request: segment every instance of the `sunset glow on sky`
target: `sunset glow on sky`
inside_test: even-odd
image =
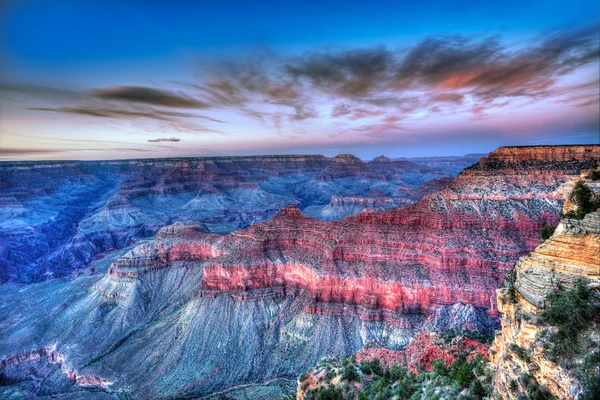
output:
[[[349,152],[367,160],[383,153],[389,157],[460,154],[486,152],[502,145],[599,143],[599,40],[600,4],[596,1],[438,1],[434,2],[268,1],[19,1],[7,0],[0,5],[0,160],[52,159],[101,159],[260,154],[316,153],[330,155]]]

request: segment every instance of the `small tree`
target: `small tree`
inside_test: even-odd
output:
[[[591,291],[583,280],[579,279],[575,283],[574,287],[564,293],[560,289],[555,292],[549,294],[546,298],[548,305],[546,309],[540,314],[541,321],[557,328],[556,338],[552,351],[553,355],[557,357],[562,356],[570,357],[574,355],[579,348],[579,340],[583,332],[590,327],[590,322],[600,311],[596,305],[591,301]]]
[[[592,196],[592,191],[584,182],[580,180],[576,184],[570,196],[570,200],[577,208],[576,217],[581,220],[586,214],[593,211],[599,205],[594,200]]]
[[[370,375],[372,372],[370,361],[364,360],[360,363],[360,370],[365,374]]]
[[[544,242],[551,237],[554,232],[556,228],[556,226],[543,226],[540,230],[539,234],[540,236],[540,242],[542,243]]]
[[[600,180],[600,171],[598,170],[594,170],[586,177],[589,179],[593,181],[597,181]]]
[[[344,368],[344,372],[342,377],[343,379],[349,381],[347,382],[359,381],[360,378],[354,366],[355,365],[350,364]]]
[[[318,400],[337,400],[342,398],[342,396],[338,389],[337,389],[331,384],[326,388],[320,388],[318,394]]]

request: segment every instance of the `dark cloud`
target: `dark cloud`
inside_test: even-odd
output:
[[[377,136],[385,132],[404,129],[399,123],[400,119],[420,118],[429,113],[439,116],[467,113],[477,118],[484,118],[488,110],[512,104],[548,99],[562,101],[569,107],[584,107],[597,102],[597,91],[592,84],[559,88],[556,84],[562,76],[583,66],[599,60],[598,27],[577,30],[556,30],[530,41],[522,41],[519,47],[510,47],[499,37],[444,36],[427,38],[413,45],[400,48],[382,47],[308,52],[295,57],[288,57],[270,52],[260,52],[243,61],[218,63],[202,73],[203,81],[188,83],[180,91],[142,86],[116,86],[81,92],[44,87],[16,85],[0,82],[0,90],[31,95],[61,96],[66,100],[57,107],[35,109],[102,118],[108,118],[141,121],[154,120],[159,135],[190,131],[223,133],[217,130],[196,125],[192,121],[198,118],[220,123],[224,121],[172,109],[223,109],[255,120],[285,137],[294,137],[303,132],[306,124],[324,116],[336,118],[334,122],[341,131],[355,130]],[[583,98],[574,91],[594,91]],[[379,117],[376,123],[365,119]],[[356,128],[357,120],[365,124]]]
[[[388,80],[395,61],[395,55],[383,46],[372,49],[361,49],[332,53],[323,52],[308,54],[303,58],[287,63],[284,68],[285,72],[295,81],[304,78],[309,80],[314,86],[337,94],[346,97],[364,96],[371,93],[375,89],[384,81]]]
[[[464,95],[459,93],[451,92],[435,92],[430,96],[431,102],[450,103],[459,105],[463,103],[464,99]]]
[[[162,124],[162,128],[158,130],[175,130],[179,132],[212,133],[223,134],[220,130],[207,127],[190,121],[197,118],[222,123],[223,121],[209,117],[186,113],[170,111],[158,110],[151,108],[147,108],[143,110],[131,109],[119,109],[90,106],[80,106],[76,107],[42,108],[44,107],[30,108],[30,110],[43,111],[62,113],[101,118],[138,120],[143,119],[154,120]]]
[[[556,96],[554,85],[560,77],[583,65],[598,60],[598,47],[597,28],[583,30],[562,30],[548,33],[517,48],[507,47],[499,36],[483,38],[460,36],[429,37],[412,46],[395,49],[379,46],[371,48],[307,52],[295,57],[279,56],[273,53],[258,53],[244,61],[221,63],[203,75],[211,77],[201,83],[190,85],[203,100],[215,107],[225,108],[254,119],[285,136],[300,130],[299,124],[322,117],[321,110],[331,104],[328,114],[339,123],[379,116],[408,117],[414,112],[447,115],[459,112],[468,112],[482,119],[488,109],[506,106],[512,99],[523,98],[531,101]],[[363,126],[376,134],[383,130],[398,129],[396,125],[382,122]]]
[[[341,103],[334,106],[331,116],[334,118],[344,117],[350,120],[358,120],[371,117],[380,116],[386,113],[386,111],[382,109],[375,109],[359,107],[354,107],[349,105],[345,103]]]
[[[206,108],[210,106],[207,103],[180,93],[160,89],[141,86],[116,86],[97,90],[90,91],[92,96],[104,100],[112,100],[135,103],[142,103],[152,105],[177,108]]]
[[[2,147],[0,150],[0,156],[22,155],[25,154],[49,154],[58,153],[62,150],[52,149],[45,149],[23,148],[10,148]]]
[[[151,143],[160,142],[179,142],[181,139],[173,137],[169,138],[163,138],[149,139],[148,142],[153,142]]]
[[[145,111],[139,111],[88,106],[81,106],[77,107],[44,108],[42,107],[30,108],[30,110],[55,112],[73,114],[104,118],[145,118],[161,120],[171,120],[176,117],[186,117],[184,118],[197,117],[193,114],[155,110]]]
[[[404,119],[402,116],[396,116],[392,115],[382,118],[379,122],[371,124],[364,125],[358,128],[354,128],[355,131],[360,131],[363,136],[367,136],[376,137],[387,135],[396,131],[403,131],[406,129],[398,123]]]
[[[46,100],[61,101],[76,100],[83,97],[81,93],[76,90],[40,85],[25,84],[17,82],[0,81],[0,98],[9,98],[14,95],[21,96],[32,97]]]

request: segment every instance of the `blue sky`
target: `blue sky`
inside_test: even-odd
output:
[[[459,154],[490,151],[500,145],[598,142],[598,51],[600,6],[594,1],[413,2],[365,1],[54,1],[7,1],[1,4],[0,159],[88,159],[281,153],[353,153],[361,157]]]

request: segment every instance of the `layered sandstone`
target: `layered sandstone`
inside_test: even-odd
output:
[[[546,306],[546,296],[560,287],[569,289],[577,279],[583,279],[593,288],[600,289],[600,211],[586,215],[583,220],[562,219],[551,238],[542,243],[535,251],[521,258],[516,265],[515,293],[511,295],[507,288],[498,290],[498,308],[502,316],[502,330],[497,334],[492,351],[492,361],[495,366],[495,398],[517,399],[527,392],[527,387],[531,382],[523,377],[532,376],[553,395],[561,399],[574,399],[581,395],[581,387],[571,371],[553,362],[545,350],[541,332],[545,327],[538,320],[537,316]]]
[[[98,376],[113,383],[109,388],[123,398],[193,398],[242,392],[248,398],[283,397],[299,374],[317,365],[323,357],[347,357],[372,342],[391,350],[403,350],[420,331],[464,326],[474,330],[488,329],[496,302],[494,290],[517,258],[536,247],[539,227],[556,222],[565,198],[560,186],[593,166],[597,159],[545,160],[543,153],[534,161],[484,163],[465,171],[452,184],[412,205],[389,211],[367,211],[347,219],[327,223],[304,216],[300,208],[318,198],[325,205],[333,194],[363,195],[376,188],[390,197],[399,186],[418,187],[414,181],[422,172],[400,176],[388,171],[388,179],[372,178],[373,166],[365,178],[343,177],[343,168],[330,168],[325,179],[316,179],[317,172],[274,174],[262,181],[247,179],[248,175],[264,177],[258,165],[242,168],[233,160],[216,160],[209,168],[223,179],[223,187],[210,186],[188,192],[196,183],[172,181],[165,175],[170,168],[198,168],[193,160],[163,161],[169,168],[159,168],[150,161],[140,162],[147,170],[122,190],[116,182],[110,194],[92,201],[96,215],[79,218],[77,240],[68,239],[72,231],[65,232],[60,250],[63,259],[81,262],[74,254],[92,255],[102,248],[116,248],[93,261],[88,272],[72,280],[54,279],[29,285],[11,283],[0,285],[0,360],[50,345],[67,358],[70,367],[84,376]],[[131,242],[132,226],[158,235],[135,245]],[[226,174],[238,169],[236,188],[227,188]],[[235,231],[229,234],[213,233],[226,220]],[[264,203],[273,208],[280,203],[299,206],[281,207],[271,215],[264,213]],[[337,164],[358,164],[349,157],[340,157]],[[171,224],[184,216],[196,222]],[[129,169],[129,163],[115,163],[111,167]],[[118,193],[108,208],[103,201]],[[207,176],[186,171],[182,176]],[[148,189],[156,193],[135,195]],[[391,162],[380,158],[381,166]]]

